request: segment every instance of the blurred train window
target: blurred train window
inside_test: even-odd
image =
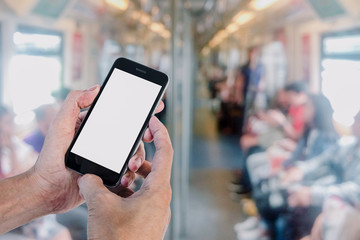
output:
[[[10,80],[9,86],[11,100],[13,105],[13,109],[16,115],[15,120],[17,124],[25,124],[31,121],[34,117],[32,110],[44,104],[48,104],[55,101],[51,95],[52,91],[59,89],[62,81],[62,54],[63,38],[62,33],[48,30],[25,26],[19,26],[13,36],[13,41],[15,53],[10,62],[9,76]]]
[[[322,42],[322,52],[321,67],[322,71],[321,75],[322,79],[322,91],[330,100],[334,109],[334,120],[344,126],[350,126],[353,122],[353,118],[359,109],[360,105],[360,96],[359,92],[360,86],[360,29],[350,31],[323,35]]]

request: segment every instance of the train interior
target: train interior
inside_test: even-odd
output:
[[[164,98],[165,108],[158,118],[167,126],[174,149],[171,183],[172,190],[171,219],[165,238],[170,240],[190,240],[342,239],[346,240],[359,239],[360,199],[360,187],[355,170],[360,168],[359,145],[355,144],[345,155],[339,150],[347,139],[357,139],[356,127],[360,105],[360,2],[355,0],[66,0],[0,0],[0,104],[13,112],[13,137],[38,153],[42,150],[38,143],[31,143],[30,135],[49,126],[69,91],[87,89],[96,84],[102,84],[115,59],[124,57],[156,69],[168,75],[170,82]],[[85,204],[68,215],[59,214],[47,217],[0,235],[0,239],[87,239],[87,210]],[[8,161],[0,159],[0,178],[6,178],[25,170],[35,161],[25,158],[17,164]],[[155,152],[153,144],[146,143],[147,158],[151,160]],[[51,226],[61,230],[64,235],[49,234]],[[135,180],[134,188],[139,187],[141,180]],[[7,146],[0,146],[0,156]],[[5,131],[0,124],[0,136]]]

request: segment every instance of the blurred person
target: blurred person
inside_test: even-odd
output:
[[[282,112],[278,110],[276,111],[271,111],[268,115],[268,120],[271,125],[280,127],[284,132],[287,137],[294,141],[296,141],[303,135],[305,124],[304,120],[304,116],[305,106],[308,100],[308,96],[306,86],[306,84],[299,82],[295,82],[285,86],[284,89],[287,95],[287,100],[289,103],[289,107],[287,112],[287,116]]]
[[[240,139],[241,144],[243,153],[243,167],[240,175],[236,177],[236,180],[229,184],[229,189],[232,191],[244,193],[251,191],[251,186],[247,168],[246,169],[246,165],[247,157],[252,154],[265,151],[269,147],[276,141],[284,138],[283,130],[276,126],[274,127],[269,124],[271,123],[268,119],[267,112],[260,112],[249,118],[248,123],[248,128],[246,134],[242,135]],[[275,99],[274,107],[282,111],[286,114],[289,104],[286,93],[284,89],[280,89],[277,93]]]
[[[355,117],[355,121],[352,127],[352,137],[345,137],[339,140],[337,144],[319,156],[305,162],[298,162],[293,168],[289,169],[283,179],[283,183],[287,185],[295,185],[296,187],[290,188],[288,202],[289,206],[293,208],[299,208],[306,209],[311,207],[316,208],[321,208],[327,196],[335,195],[342,199],[352,206],[356,207],[360,206],[360,179],[359,175],[360,167],[360,146],[359,142],[360,138],[360,111]],[[333,177],[335,183],[327,184],[320,180],[327,178]],[[314,182],[314,184],[308,184]]]
[[[349,240],[360,240],[360,230],[358,226],[358,222],[360,221],[360,211],[358,207],[354,206],[348,201],[341,198],[335,195],[332,195],[325,198],[321,214],[317,218],[314,224],[310,235],[303,238],[300,240],[336,240],[340,239]]]
[[[257,100],[261,91],[263,75],[264,70],[262,65],[259,60],[260,58],[260,47],[251,47],[248,52],[248,61],[242,68],[241,73],[243,84],[243,92],[245,103],[245,114],[244,116],[246,121],[248,117],[258,110],[259,110],[257,105],[258,101]]]
[[[99,85],[84,91],[73,91],[68,97],[57,116],[51,125],[42,150],[34,167],[22,174],[0,181],[0,191],[3,195],[0,199],[0,213],[2,220],[0,227],[0,234],[8,231],[39,217],[52,213],[58,213],[67,211],[77,206],[86,200],[89,210],[88,239],[163,239],[170,220],[170,207],[171,195],[170,178],[173,152],[169,136],[165,127],[156,117],[150,118],[149,127],[143,137],[143,141],[154,141],[156,148],[156,153],[152,163],[144,160],[144,148],[140,147],[129,163],[128,172],[122,177],[120,185],[110,191],[104,186],[100,178],[89,174],[82,176],[66,168],[64,162],[65,153],[72,140],[74,135],[85,115],[80,113],[80,109],[88,107],[92,103],[99,91]],[[128,186],[133,179],[136,173],[143,176],[145,180],[140,190],[134,193]]]
[[[32,147],[26,144],[16,137],[14,131],[14,126],[13,113],[5,107],[0,105],[0,172],[1,180],[24,172],[31,168],[34,164],[37,158],[37,153],[33,151]],[[50,239],[54,240],[61,239],[71,239],[68,230],[64,227],[56,222],[54,214],[49,216],[36,220],[15,230],[11,233],[0,236],[0,239],[6,239],[12,237],[10,236],[19,237],[23,236],[26,237],[40,239]]]
[[[335,130],[333,125],[332,118],[333,111],[327,98],[320,94],[318,95],[310,95],[309,100],[305,106],[304,112],[305,130],[304,135],[297,144],[294,152],[286,154],[287,150],[283,151],[278,150],[275,155],[272,153],[260,153],[249,156],[248,162],[248,166],[251,182],[254,189],[253,196],[262,219],[264,219],[269,227],[270,233],[273,239],[277,235],[281,234],[280,229],[277,234],[275,224],[281,212],[286,210],[284,195],[286,196],[286,190],[282,188],[279,180],[279,172],[281,175],[281,170],[293,164],[295,160],[300,161],[305,161],[319,155],[330,147],[334,145],[338,139],[338,135]],[[278,200],[276,204],[271,200],[275,196]],[[287,154],[288,160],[282,163]]]
[[[242,125],[244,110],[244,99],[242,93],[242,82],[240,77],[241,73],[239,69],[237,69],[232,72],[228,75],[226,82],[217,85],[219,91],[220,103],[220,111],[218,115],[218,128],[222,133],[227,134],[232,134],[241,135]]]
[[[240,175],[235,177],[237,178],[229,184],[229,189],[240,194],[251,192],[251,187],[249,175],[247,167],[247,159],[251,154],[263,152],[278,141],[284,138],[280,143],[287,152],[291,152],[295,150],[296,142],[300,137],[304,130],[304,109],[308,98],[307,96],[305,84],[296,82],[287,85],[282,89],[278,90],[275,99],[275,109],[270,109],[265,112],[260,111],[252,116],[248,118],[247,127],[247,131],[240,137],[240,145],[243,152],[242,163],[243,161],[243,168]]]
[[[23,143],[19,138],[15,136],[14,115],[9,109],[4,106],[0,105],[0,175],[1,179],[12,176],[18,174],[27,170],[35,163],[37,155],[32,149],[31,147]]]
[[[240,145],[243,151],[246,152],[253,147],[257,147],[261,144],[263,149],[265,149],[275,142],[270,139],[264,143],[262,139],[260,139],[268,129],[277,129],[281,130],[283,137],[288,138],[296,142],[302,135],[304,130],[304,111],[305,105],[308,100],[308,98],[305,85],[297,82],[285,86],[283,90],[278,90],[276,97],[277,104],[276,107],[265,112],[259,112],[249,119],[248,132],[247,134],[240,138]],[[252,126],[254,119],[257,119],[265,125],[265,130],[261,130],[262,128],[258,125]]]
[[[212,100],[213,99],[217,97],[218,90],[219,86],[218,85],[222,83],[226,80],[225,74],[223,68],[217,65],[212,65],[208,70],[207,78],[208,84],[208,88],[210,92],[210,96]]]
[[[306,106],[304,110],[304,123],[305,121],[304,133],[298,142],[295,150],[292,154],[292,158],[288,159],[282,164],[285,169],[292,167],[295,161],[310,159],[320,154],[330,146],[331,146],[338,140],[339,136],[335,129],[333,122],[333,112],[334,112],[329,100],[325,96],[321,94],[317,94],[315,95],[310,95],[309,100],[311,101],[307,101]]]
[[[34,110],[37,124],[37,129],[32,133],[29,136],[25,137],[24,141],[28,144],[32,146],[34,150],[38,153],[41,151],[48,129],[58,110],[56,106],[52,104],[46,104],[48,105],[43,105]]]

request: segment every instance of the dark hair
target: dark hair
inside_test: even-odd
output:
[[[327,132],[332,133],[330,132],[335,132],[332,116],[333,116],[333,109],[328,99],[322,94],[310,94],[309,97],[314,107],[315,115],[314,114],[313,124],[314,128]]]
[[[306,93],[307,91],[307,87],[305,83],[301,82],[297,81],[299,82],[294,82],[286,85],[284,88],[285,91],[290,91],[298,93]]]

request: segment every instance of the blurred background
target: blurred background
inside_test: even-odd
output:
[[[358,231],[360,193],[356,171],[360,164],[356,131],[360,98],[360,2],[355,0],[78,0],[0,0],[0,179],[6,178],[26,170],[32,165],[41,149],[48,126],[70,90],[83,89],[102,83],[115,58],[126,57],[165,72],[170,77],[170,84],[164,100],[166,105],[164,112],[159,116],[169,129],[175,151],[172,179],[173,196],[172,205],[172,219],[165,239],[205,239],[209,240],[230,239],[305,239],[313,232],[313,239],[358,239],[360,235]],[[86,239],[87,206],[81,206],[67,214],[44,217],[0,237],[0,239]],[[148,159],[152,158],[153,146],[147,145]],[[134,188],[142,184],[136,180]],[[339,141],[346,142],[345,147]]]

